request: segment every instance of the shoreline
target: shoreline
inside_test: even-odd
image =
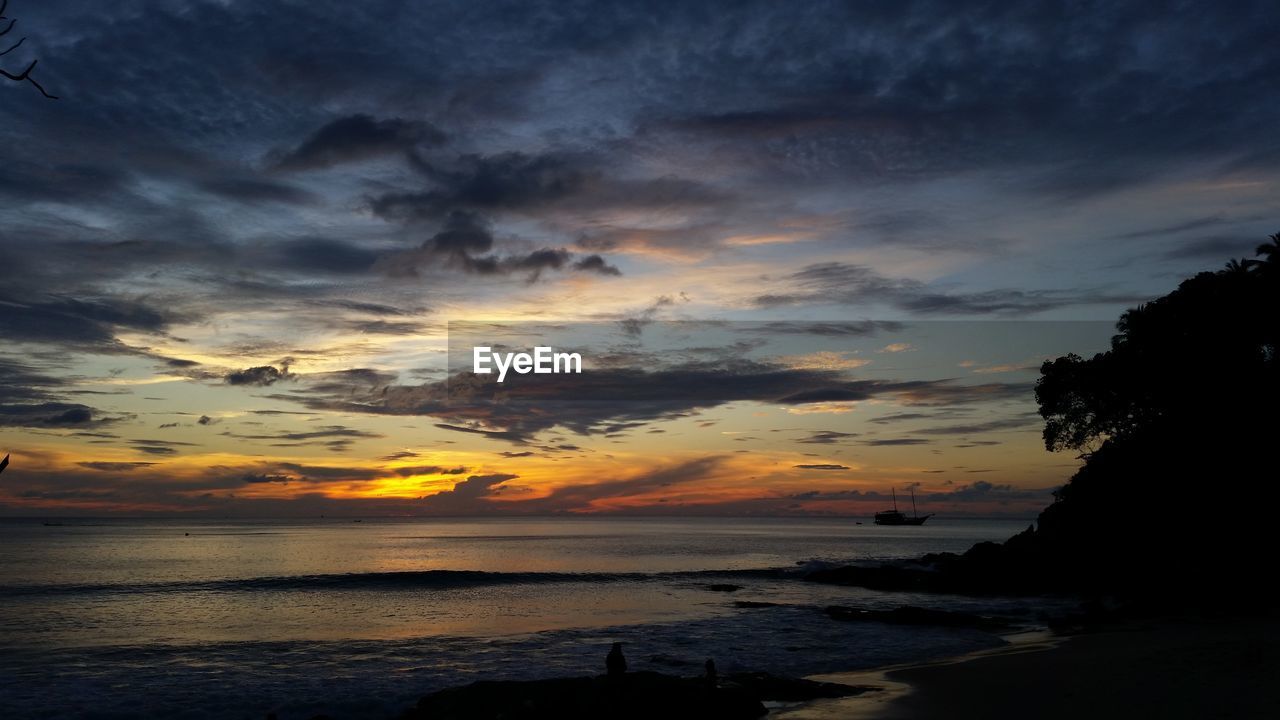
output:
[[[1046,628],[1035,628],[999,635],[1007,644],[998,647],[976,650],[958,655],[852,671],[842,671],[809,675],[804,679],[875,688],[875,691],[856,696],[831,700],[826,699],[794,704],[773,710],[768,717],[784,720],[825,720],[865,718],[869,720],[884,717],[888,706],[914,691],[914,685],[894,676],[900,673],[921,669],[943,667],[975,661],[990,657],[1051,650],[1071,640],[1070,636],[1057,636]]]
[[[878,692],[832,700],[819,700],[773,710],[769,717],[784,720],[879,720],[983,718],[997,720],[1027,717],[1100,720],[1155,717],[1193,720],[1206,717],[1261,718],[1276,699],[1268,691],[1280,682],[1280,650],[1268,640],[1280,637],[1280,619],[1267,615],[1219,619],[1171,618],[1115,625],[1093,632],[1058,637],[1044,630],[1006,635],[1009,645],[939,660],[860,671],[814,675],[810,679],[881,688]]]

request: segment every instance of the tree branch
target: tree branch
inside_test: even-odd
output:
[[[50,94],[42,85],[30,75],[39,60],[33,60],[20,74],[13,74],[0,67],[0,76],[15,82],[29,81],[47,99],[58,99],[58,97]],[[26,38],[24,37],[0,52],[0,56],[6,55],[23,44]],[[17,19],[10,19],[8,24],[0,32],[0,36],[7,35],[14,27]],[[0,0],[0,21],[6,20],[4,13],[7,8],[8,0]]]
[[[37,64],[39,60],[33,60],[27,68],[21,73],[17,75],[12,74],[0,68],[0,75],[8,79],[19,82],[24,80],[28,81],[38,89],[46,98],[53,99],[59,99],[49,93],[33,78],[29,76],[31,72]]]

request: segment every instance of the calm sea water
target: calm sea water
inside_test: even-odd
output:
[[[910,604],[1027,616],[1035,610],[1023,601],[922,596],[823,586],[802,581],[803,572],[820,564],[909,557],[935,551],[962,551],[977,541],[1003,539],[1027,526],[1025,521],[935,519],[924,527],[890,528],[846,520],[560,519],[295,521],[70,520],[58,527],[25,520],[0,520],[0,717],[177,717],[262,718],[273,711],[283,720],[325,712],[352,718],[390,718],[426,691],[482,678],[524,678],[597,672],[612,640],[625,641],[633,668],[695,673],[709,656],[724,670],[747,669],[799,674],[850,669],[962,652],[1000,642],[986,633],[965,630],[836,623],[819,611],[830,603],[883,607]]]

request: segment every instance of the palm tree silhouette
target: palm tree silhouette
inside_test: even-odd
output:
[[[1260,262],[1275,263],[1280,256],[1280,233],[1276,233],[1269,236],[1269,242],[1258,246],[1255,253],[1260,256],[1265,256],[1265,260]]]
[[[1230,273],[1244,273],[1249,271],[1255,266],[1259,265],[1260,261],[1245,258],[1239,259],[1231,259],[1225,266],[1225,270]]]

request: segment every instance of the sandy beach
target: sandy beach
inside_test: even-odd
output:
[[[1024,636],[1002,649],[924,665],[820,676],[823,680],[881,687],[881,691],[860,697],[818,702],[774,713],[785,720],[807,720],[864,718],[882,720],[945,718],[1050,718],[1104,720],[1111,718],[1162,718],[1185,719],[1275,717],[1280,707],[1280,653],[1274,645],[1280,625],[1274,617],[1248,619],[1210,620],[1171,620],[1118,627],[1106,631],[1059,638]]]

